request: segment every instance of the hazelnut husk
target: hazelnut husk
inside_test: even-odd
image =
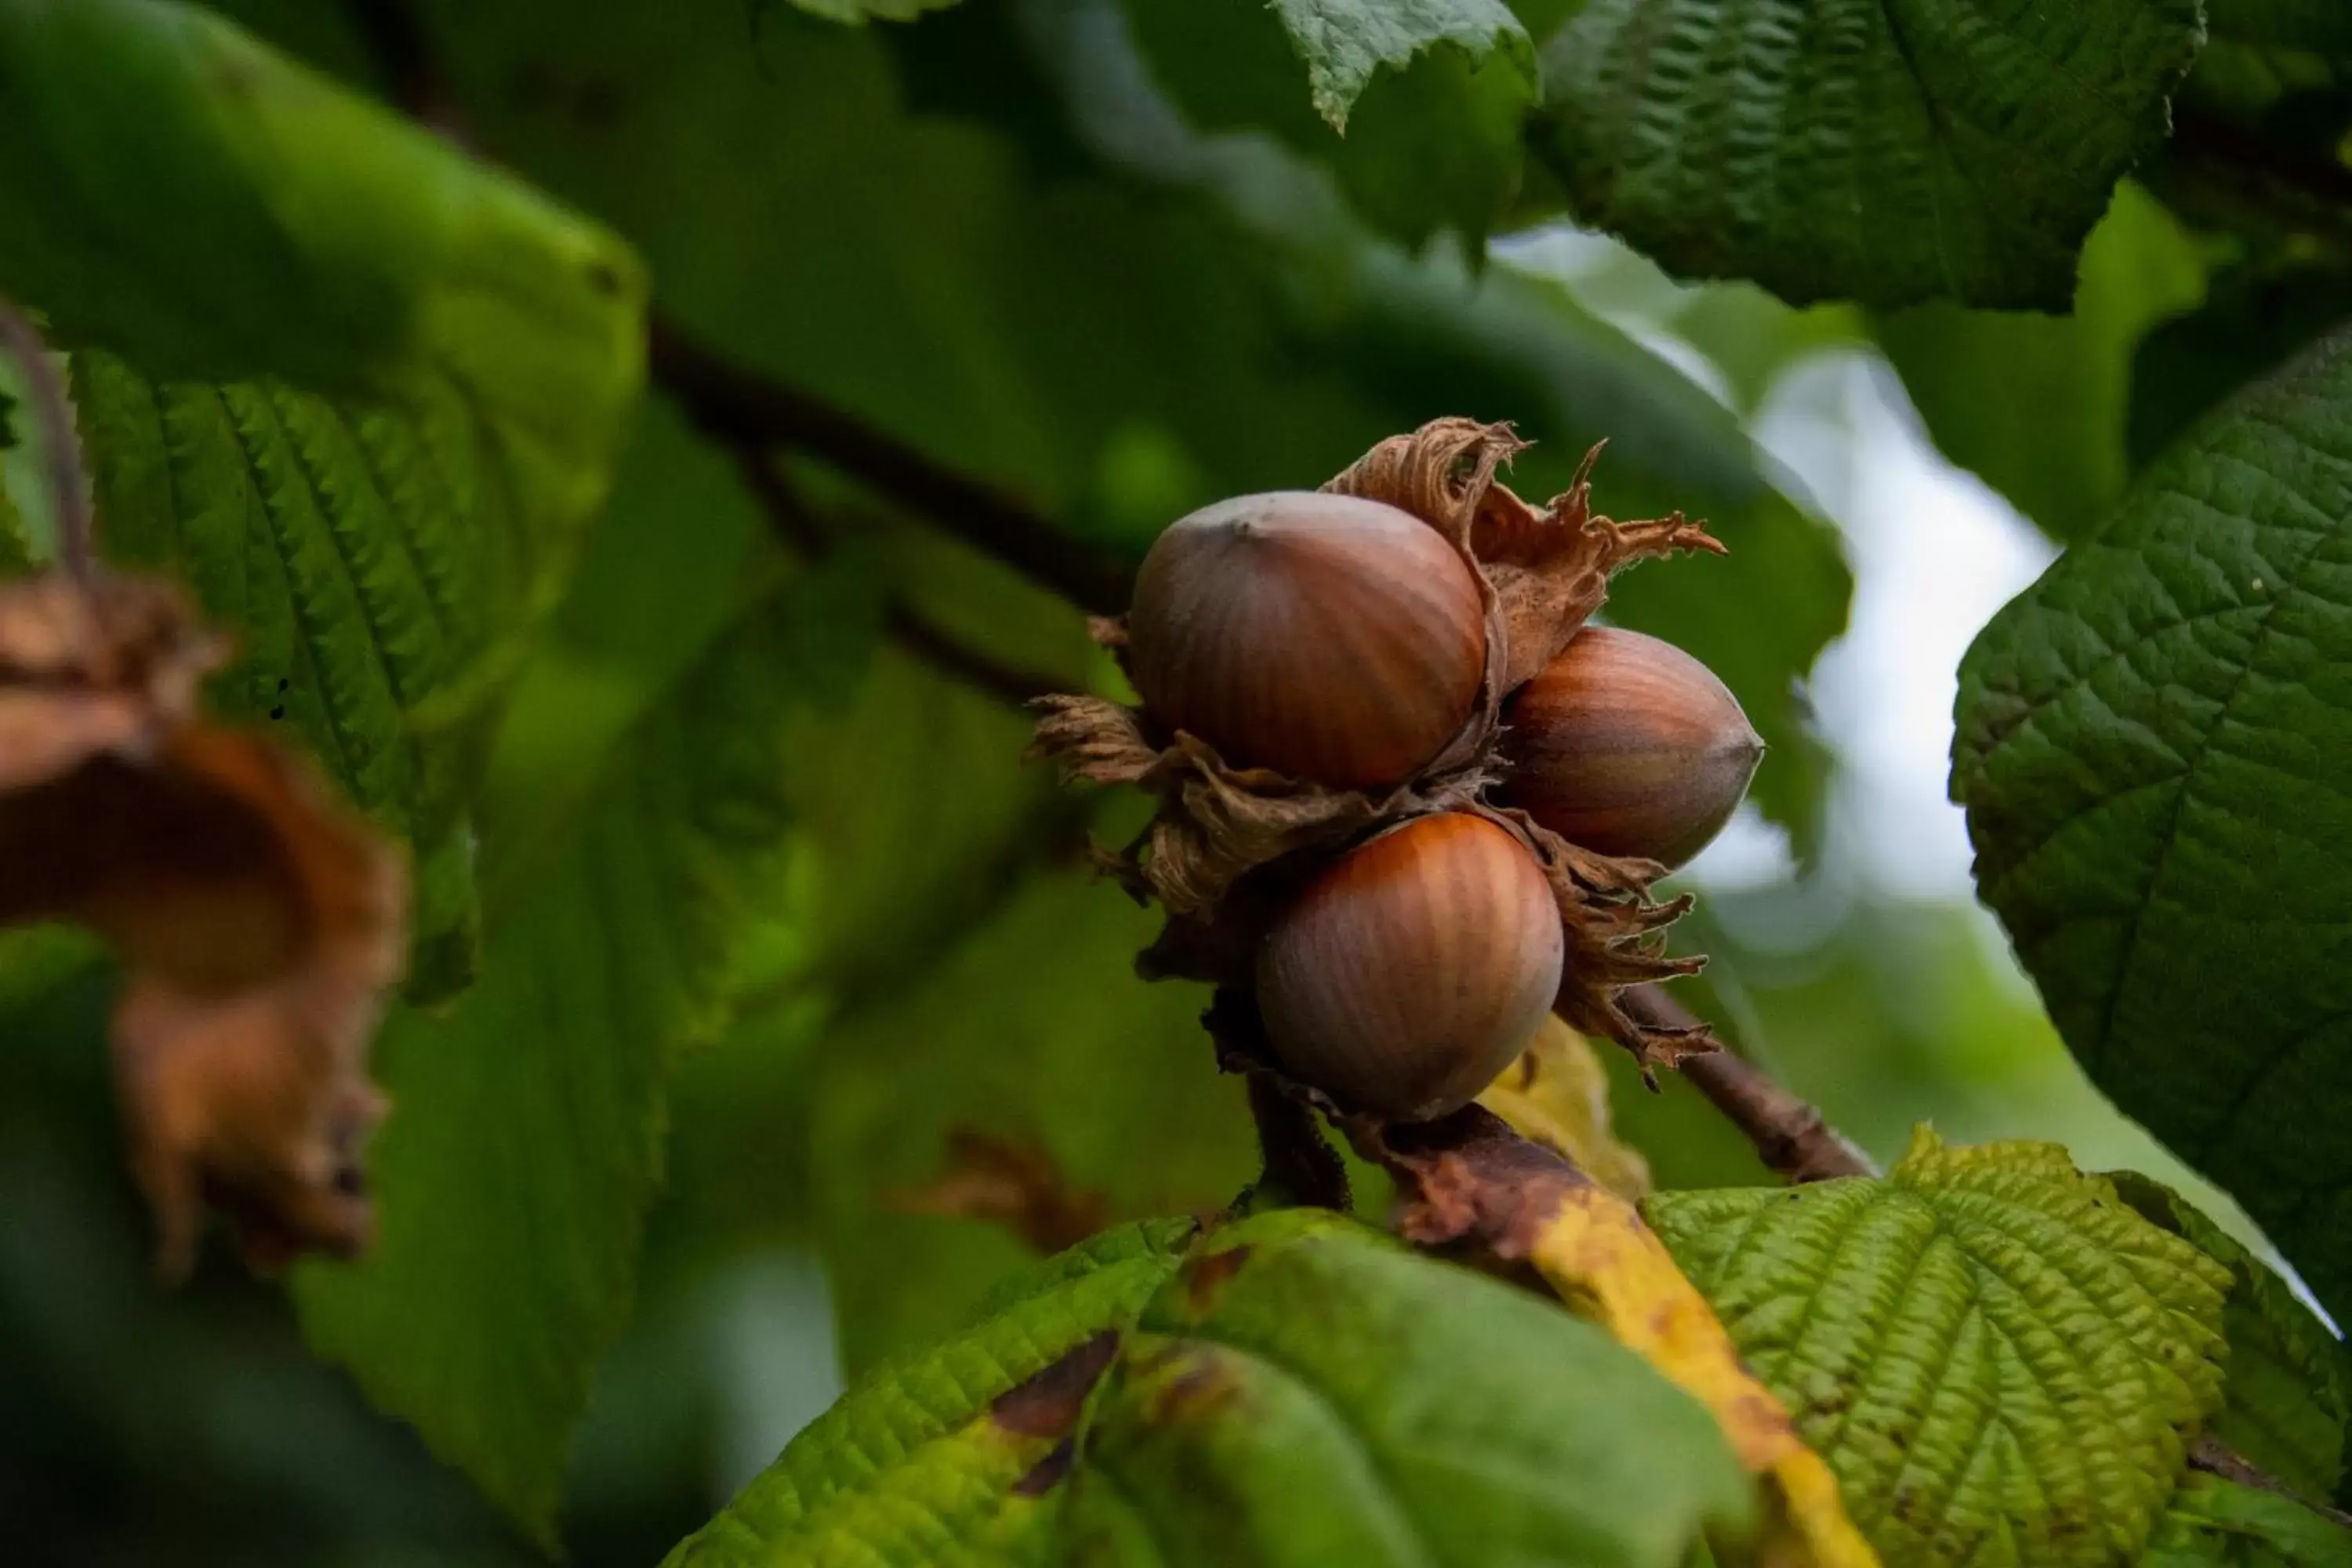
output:
[[[1204,628],[1198,603],[1174,616],[1205,666],[1249,673],[1203,678],[1166,712],[1171,671],[1162,667],[1170,614],[1158,585],[1139,594],[1136,618],[1095,623],[1097,637],[1118,653],[1146,700],[1139,709],[1085,695],[1041,699],[1035,748],[1076,780],[1141,786],[1160,803],[1143,836],[1103,862],[1133,894],[1158,901],[1170,917],[1160,938],[1138,961],[1143,973],[1203,980],[1222,988],[1210,1021],[1224,1061],[1276,1074],[1287,1087],[1341,1113],[1422,1116],[1453,1093],[1358,1080],[1327,1062],[1306,1062],[1283,997],[1267,1009],[1259,987],[1288,967],[1262,958],[1351,851],[1378,850],[1388,829],[1449,813],[1513,842],[1538,873],[1556,917],[1562,962],[1555,1008],[1575,1028],[1619,1040],[1649,1069],[1715,1046],[1705,1037],[1647,1026],[1617,1002],[1624,986],[1693,973],[1703,960],[1665,956],[1662,931],[1689,903],[1648,896],[1664,865],[1577,843],[1492,795],[1503,774],[1504,701],[1554,661],[1604,599],[1610,575],[1639,559],[1723,546],[1683,516],[1621,523],[1591,512],[1589,453],[1570,490],[1538,508],[1496,480],[1497,469],[1525,446],[1507,426],[1454,418],[1382,442],[1321,491],[1381,503],[1424,524],[1470,574],[1481,606],[1483,654],[1475,696],[1452,735],[1399,777],[1388,766],[1340,770],[1360,782],[1336,784],[1266,763],[1265,715],[1275,706],[1248,685],[1291,679],[1286,702],[1376,723],[1382,703],[1365,700],[1360,676],[1374,668],[1382,685],[1413,666],[1458,671],[1451,615],[1414,611]],[[1374,603],[1364,579],[1393,580],[1396,565],[1338,570],[1303,552],[1285,562],[1281,588],[1232,616],[1295,615],[1328,573],[1335,599]],[[1436,702],[1415,698],[1391,754],[1421,752]],[[1298,496],[1244,499],[1249,515],[1304,517],[1318,503]],[[1397,914],[1394,924],[1427,931],[1466,916],[1430,900],[1432,908]],[[1178,559],[1236,521],[1207,522],[1185,521]],[[1465,1078],[1485,1069],[1483,1035],[1459,1055]],[[1256,1026],[1262,1010],[1291,1034],[1287,1049]],[[1431,935],[1424,940],[1475,965],[1470,945]],[[1219,645],[1258,650],[1255,661],[1226,659]],[[1553,922],[1530,917],[1539,947]],[[1416,636],[1436,647],[1391,646]]]

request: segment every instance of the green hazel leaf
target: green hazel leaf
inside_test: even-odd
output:
[[[1537,78],[1533,46],[1525,29],[1502,0],[1268,0],[1307,68],[1313,108],[1338,132],[1348,132],[1351,109],[1382,70],[1402,70],[1423,53],[1445,46],[1475,61],[1500,54],[1532,93]]]
[[[2246,384],[2282,366],[2352,314],[2352,282],[2331,266],[2302,265],[2278,268],[2255,263],[2216,278],[2202,308],[2167,322],[2142,339],[2132,364],[2127,454],[2135,469],[2146,467],[2203,416]]]
[[[92,479],[100,540],[110,559],[187,581],[208,616],[236,634],[240,658],[212,684],[214,702],[227,717],[297,735],[370,816],[413,846],[418,864],[413,992],[435,998],[462,988],[470,970],[475,913],[467,801],[479,769],[483,723],[477,700],[514,660],[520,637],[565,575],[583,516],[563,514],[526,491],[506,445],[458,384],[444,380],[396,398],[332,400],[274,378],[244,383],[153,382],[105,351],[82,350],[72,356],[72,385]]]
[[[1394,7],[1366,4],[1276,4],[1259,0],[1123,0],[1137,44],[1156,81],[1202,130],[1271,135],[1330,169],[1350,203],[1375,228],[1416,246],[1441,229],[1454,229],[1475,243],[1497,224],[1517,193],[1523,154],[1522,122],[1538,97],[1532,50],[1524,33],[1493,0],[1453,7],[1470,19],[1447,31],[1439,6],[1424,6],[1427,30],[1421,43]],[[1312,38],[1356,37],[1334,33],[1330,16],[1359,12],[1376,19],[1369,31],[1398,50],[1349,81],[1337,116],[1319,85],[1312,97],[1298,92],[1298,59],[1319,58]]]
[[[1979,895],[2000,917],[2068,1046],[2117,1106],[2237,1197],[2332,1311],[2352,1310],[2352,1151],[2340,1133],[2352,1108],[2352,1003],[2347,1003],[2344,890],[2352,885],[2352,788],[2339,762],[2352,743],[2352,342],[2339,334],[2231,403],[2140,478],[2100,535],[2071,550],[1987,626],[1961,664],[1952,787],[1968,810]]]
[[[0,577],[16,576],[31,572],[36,564],[31,542],[23,519],[16,508],[5,483],[5,469],[8,467],[5,442],[0,442]],[[5,416],[5,408],[0,408],[0,417]]]
[[[671,1568],[798,1562],[995,1563],[1074,1560],[1111,1563],[1214,1563],[1245,1568],[1328,1563],[1675,1565],[1707,1526],[1737,1531],[1749,1521],[1753,1494],[1706,1411],[1597,1329],[1503,1283],[1415,1254],[1385,1235],[1324,1210],[1287,1210],[1230,1224],[1171,1254],[1190,1227],[1113,1232],[1032,1274],[996,1317],[935,1350],[900,1355],[877,1368],[670,1561]]]
[[[45,312],[59,342],[112,348],[163,378],[237,382],[273,374],[323,392],[380,394],[451,380],[509,437],[528,489],[555,492],[565,512],[590,510],[602,492],[604,461],[638,390],[642,362],[643,268],[618,240],[382,107],[282,57],[203,8],[160,0],[26,0],[0,11],[0,100],[10,104],[10,134],[0,146],[0,288]]]
[[[667,1557],[668,1568],[717,1568],[786,1562],[898,1563],[1010,1562],[1050,1530],[1060,1503],[1022,1495],[1023,1480],[1044,1466],[1077,1424],[1080,1407],[1145,1303],[1173,1273],[1197,1226],[1188,1219],[1120,1226],[1064,1254],[1009,1286],[995,1312],[958,1335],[878,1363],[702,1529]]]
[[[1094,876],[1072,868],[1027,877],[957,941],[902,957],[900,978],[832,1025],[820,1041],[811,1085],[811,1176],[817,1237],[835,1305],[842,1359],[853,1374],[885,1353],[939,1338],[1025,1252],[1011,1230],[912,1211],[901,1195],[939,1181],[955,1134],[971,1131],[1045,1153],[1072,1193],[1099,1200],[1110,1215],[1212,1209],[1255,1173],[1254,1142],[1239,1081],[1220,1072],[1199,1018],[1209,998],[1198,985],[1146,983],[1133,973],[1135,954],[1152,941],[1160,921]],[[853,862],[840,872],[861,884],[893,863],[867,856],[870,871]],[[814,897],[820,910],[835,907],[822,881]]]
[[[2189,232],[2140,187],[2126,182],[2084,246],[2074,311],[2065,317],[1968,310],[1947,302],[1927,305],[1877,321],[1874,332],[1940,451],[1955,463],[1976,473],[2053,538],[2071,541],[2089,533],[2121,495],[2134,469],[2126,427],[2139,417],[2134,353],[2156,324],[2200,304],[2207,286],[2203,260]]]
[[[2122,1196],[2155,1223],[2181,1235],[2231,1271],[2233,1281],[2223,1319],[2229,1347],[2224,1406],[2212,1422],[2213,1434],[2225,1447],[2306,1499],[2325,1503],[2344,1480],[2347,1426],[2352,1420],[2352,1372],[2344,1345],[2280,1277],[2175,1192],[2146,1177],[2123,1173],[2113,1178]]]
[[[1794,303],[1843,297],[1887,307],[1941,298],[1978,306],[2064,310],[2074,292],[2076,254],[2122,174],[2167,133],[2167,96],[2189,69],[2203,35],[2196,0],[2086,0],[2058,7],[2023,0],[1592,0],[1544,49],[1546,106],[1534,144],[1563,181],[1580,217],[1621,235],[1680,277],[1749,277]]]
[[[2229,1271],[2126,1206],[2105,1181],[2077,1173],[2062,1146],[2024,1142],[1948,1148],[1923,1128],[1885,1179],[1849,1178],[1797,1188],[1661,1193],[1643,1211],[1722,1320],[1745,1360],[1791,1411],[1801,1435],[1836,1471],[1854,1521],[1888,1563],[1958,1563],[1984,1559],[2092,1568],[2132,1558],[2147,1542],[2185,1463],[2187,1436],[2221,1404],[2223,1304]]]
[[[2344,1568],[2352,1563],[2352,1533],[2290,1498],[2200,1473],[2188,1477],[2160,1519],[2137,1568]]]
[[[1209,1236],[1145,1311],[1087,1442],[1073,1501],[1073,1531],[1148,1538],[1158,1550],[1144,1561],[1252,1563],[1680,1564],[1708,1525],[1736,1533],[1750,1521],[1753,1492],[1712,1417],[1630,1351],[1543,1298],[1413,1252],[1385,1234],[1323,1210],[1267,1213]]]
[[[641,1224],[660,1172],[667,1073],[673,1053],[719,1026],[732,941],[778,898],[789,817],[783,795],[784,720],[800,685],[788,658],[787,595],[757,605],[614,741],[565,820],[492,867],[482,979],[451,1008],[394,1011],[376,1048],[379,1079],[397,1107],[373,1144],[370,1166],[380,1194],[380,1236],[364,1263],[303,1268],[294,1288],[313,1348],[351,1367],[372,1401],[406,1420],[542,1542],[550,1541],[569,1436],[588,1398],[592,1369],[629,1313]]]

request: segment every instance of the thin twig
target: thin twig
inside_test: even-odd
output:
[[[1773,1080],[1763,1069],[1727,1048],[1683,1058],[1678,1070],[1751,1141],[1767,1167],[1797,1183],[1876,1173],[1869,1158],[1831,1127],[1818,1109]],[[1689,1028],[1702,1021],[1654,984],[1632,986],[1621,996],[1623,1005],[1638,1020],[1662,1028]]]
[[[697,426],[732,454],[742,478],[786,543],[811,560],[828,552],[832,542],[795,496],[774,458],[779,447],[799,447],[915,510],[940,531],[960,537],[1086,609],[1107,613],[1124,607],[1127,574],[1115,563],[1061,534],[1046,521],[998,491],[941,467],[872,426],[800,392],[733,366],[693,342],[656,313],[648,323],[648,358],[651,379],[678,400]],[[388,81],[396,105],[471,151],[470,126],[445,78],[410,0],[345,0],[356,30]],[[932,623],[901,599],[885,611],[889,634],[910,652],[977,689],[1019,705],[1069,684],[1007,665]]]
[[[0,343],[19,364],[40,438],[52,495],[58,556],[66,571],[78,581],[89,582],[95,571],[95,539],[87,477],[68,393],[40,334],[14,306],[0,300]]]
[[[1087,611],[1108,614],[1124,608],[1129,594],[1129,574],[1118,563],[1062,532],[1042,515],[993,488],[943,466],[883,431],[789,385],[743,369],[708,351],[656,313],[649,332],[649,371],[654,384],[676,398],[698,428],[730,447],[789,447],[807,452],[902,505],[934,527],[962,540]]]
[[[933,622],[901,597],[893,597],[885,605],[885,626],[890,637],[909,653],[973,689],[1018,707],[1067,686],[1068,681],[1017,668],[969,643]],[[779,540],[807,561],[824,558],[835,547],[835,538],[820,523],[790,481],[773,454],[754,445],[728,442],[744,482],[760,503]]]
[[[391,100],[405,113],[461,146],[470,148],[470,136],[465,116],[442,75],[420,18],[408,0],[346,0],[346,10],[364,48],[384,76]]]
[[[2300,1504],[2340,1529],[2352,1530],[2352,1513],[2305,1498],[2222,1444],[2211,1432],[2201,1433],[2191,1444],[2188,1459],[2189,1467],[2236,1483],[2275,1494]]]
[[[1066,689],[1071,682],[1022,670],[966,642],[925,617],[904,602],[894,600],[885,607],[885,625],[889,635],[904,650],[977,691],[1023,709],[1034,700]]]
[[[2182,110],[2178,116],[2172,140],[2173,151],[2190,159],[2224,166],[2337,208],[2352,208],[2352,170],[2328,158],[2282,144],[2213,114]]]
[[[1248,1100],[1258,1136],[1263,1165],[1260,1190],[1279,1202],[1348,1211],[1352,1203],[1345,1165],[1320,1131],[1309,1109],[1283,1091],[1265,1072],[1249,1072],[1246,1077]]]

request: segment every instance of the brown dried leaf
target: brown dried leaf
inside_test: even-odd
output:
[[[903,1213],[979,1219],[1004,1225],[1042,1255],[1060,1252],[1102,1231],[1108,1223],[1108,1203],[1102,1193],[1075,1188],[1050,1152],[1040,1145],[1012,1141],[970,1127],[958,1127],[949,1133],[947,1167],[938,1179],[885,1195],[886,1205]]]
[[[1567,1158],[1520,1138],[1488,1110],[1472,1105],[1436,1123],[1391,1127],[1369,1141],[1368,1152],[1390,1166],[1408,1197],[1399,1226],[1406,1238],[1426,1246],[1465,1244],[1534,1269],[1571,1309],[1592,1320],[1709,1409],[1744,1466],[1762,1481],[1773,1509],[1758,1561],[1797,1568],[1874,1568],[1878,1559],[1847,1515],[1834,1478],[1820,1457],[1803,1444],[1783,1405],[1743,1364],[1721,1323],[1629,1201],[1593,1181]]]
[[[266,740],[205,726],[193,719],[196,687],[226,653],[168,584],[108,577],[86,585],[47,576],[0,588],[0,922],[63,918],[90,926],[119,952],[127,973],[114,1024],[114,1056],[134,1168],[157,1214],[162,1267],[174,1276],[192,1266],[205,1204],[231,1216],[248,1260],[268,1267],[311,1247],[348,1256],[366,1244],[371,1220],[356,1152],[384,1107],[364,1075],[364,1053],[386,988],[399,978],[406,879],[396,853],[333,801],[315,770]]]

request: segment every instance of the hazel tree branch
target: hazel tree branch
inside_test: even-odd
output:
[[[673,323],[656,314],[649,333],[649,371],[653,384],[677,400],[698,429],[729,447],[784,447],[806,452],[908,509],[939,531],[958,538],[1090,613],[1111,614],[1124,608],[1129,595],[1129,573],[1117,561],[1059,531],[1041,514],[988,485],[945,467],[878,428],[794,388],[737,366],[694,342]]]
[[[884,605],[884,624],[888,635],[909,653],[949,676],[982,692],[1018,707],[1064,688],[1067,681],[1013,666],[937,625],[900,596],[893,595]],[[835,537],[821,524],[789,481],[775,456],[759,446],[730,444],[742,479],[765,512],[779,541],[807,561],[819,560],[833,552]]]
[[[1751,1141],[1767,1167],[1795,1183],[1878,1173],[1869,1158],[1829,1124],[1820,1110],[1775,1081],[1761,1068],[1727,1048],[1684,1058],[1678,1070],[1723,1114]],[[1640,1022],[1662,1028],[1688,1029],[1702,1021],[1655,984],[1642,984],[1622,993],[1622,1003]]]
[[[2189,1468],[2245,1486],[2279,1495],[2297,1503],[2342,1530],[2352,1531],[2352,1513],[2306,1499],[2222,1444],[2211,1432],[2202,1433],[2191,1443],[2188,1458]]]
[[[19,367],[37,432],[54,510],[58,557],[66,571],[78,581],[88,583],[95,572],[95,534],[88,481],[70,399],[62,378],[39,332],[11,303],[0,299],[0,346]]]
[[[693,342],[656,312],[648,323],[648,372],[654,383],[677,399],[698,428],[732,454],[741,477],[783,542],[809,560],[829,553],[833,542],[792,491],[773,457],[778,447],[799,447],[921,514],[940,531],[959,536],[1087,609],[1117,609],[1126,603],[1125,574],[1003,494],[937,465],[882,432],[806,395],[735,367]],[[449,88],[412,0],[346,0],[347,13],[399,109],[469,153],[477,150],[467,115]],[[887,630],[910,653],[970,686],[1018,706],[1069,684],[1011,667],[929,621],[896,597],[885,608]]]

